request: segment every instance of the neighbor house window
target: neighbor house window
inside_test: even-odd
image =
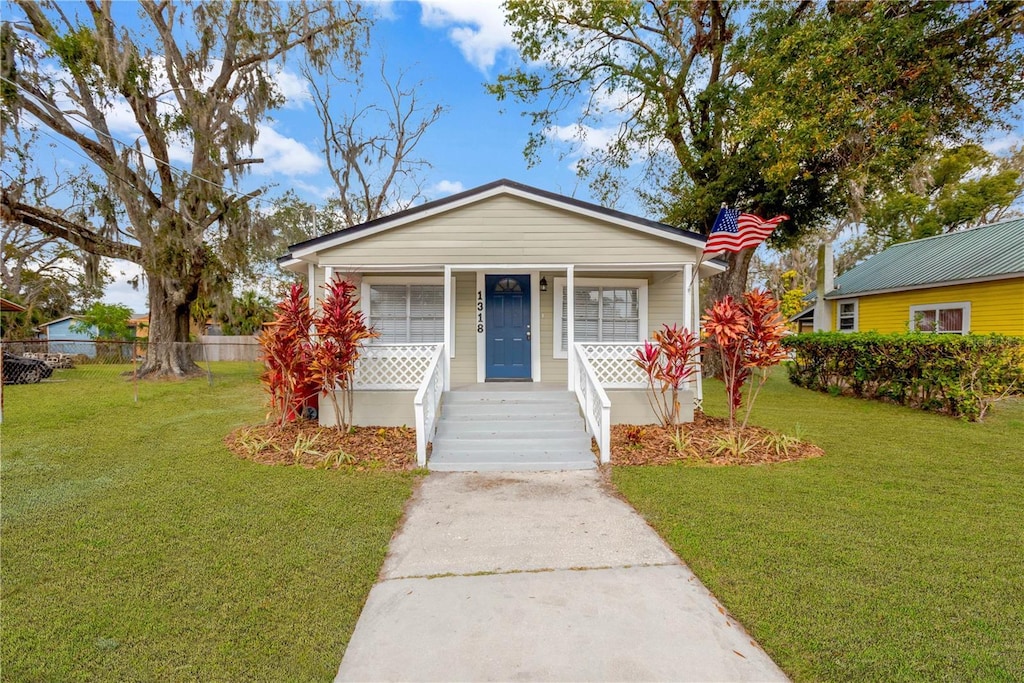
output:
[[[575,314],[574,337],[576,342],[619,342],[640,343],[646,337],[647,299],[647,284],[645,280],[609,280],[575,279]],[[568,293],[566,279],[556,277],[554,310],[556,317],[554,328],[554,357],[567,357],[568,335]]]
[[[444,286],[434,278],[418,281],[401,282],[383,278],[379,280],[365,280],[363,284],[364,310],[368,323],[380,334],[375,343],[435,343],[444,341]]]
[[[857,331],[858,327],[858,304],[857,300],[852,300],[848,301],[841,301],[837,302],[837,330],[844,332],[850,332]]]
[[[917,305],[910,307],[910,330],[915,331],[931,332],[947,334],[968,334],[970,327],[970,302],[957,302],[939,304]]]

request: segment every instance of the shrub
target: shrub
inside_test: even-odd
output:
[[[789,381],[798,386],[835,394],[848,393],[858,397],[890,401],[902,405],[941,412],[973,421],[981,421],[993,403],[1007,396],[1024,394],[1024,338],[995,335],[943,335],[924,333],[907,333],[897,334],[820,332],[789,337],[783,344],[795,353],[789,368]]]
[[[261,379],[270,396],[271,416],[275,417],[282,425],[302,414],[303,405],[318,392],[318,386],[311,376],[310,368],[313,357],[312,339],[310,333],[313,323],[313,315],[310,310],[309,299],[301,285],[296,284],[291,286],[286,298],[277,305],[274,323],[267,328],[259,338],[266,369]]]
[[[761,290],[752,290],[744,294],[743,302],[738,302],[730,296],[725,296],[711,307],[702,318],[707,339],[704,346],[720,355],[728,400],[730,429],[737,431],[735,443],[739,443],[738,435],[746,426],[757,395],[767,380],[769,369],[780,363],[787,355],[781,343],[787,330],[778,310],[778,302],[769,294]],[[746,398],[747,410],[741,425],[736,428],[736,416],[744,401],[743,389],[757,370],[758,381]]]
[[[648,400],[663,427],[667,429],[678,428],[680,420],[679,392],[685,382],[697,371],[697,355],[700,345],[698,336],[675,325],[663,324],[663,329],[652,333],[653,342],[645,341],[643,348],[636,350],[634,361],[646,375],[648,386]]]

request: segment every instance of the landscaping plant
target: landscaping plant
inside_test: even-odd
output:
[[[352,378],[362,342],[377,335],[366,323],[362,312],[358,310],[354,296],[356,286],[347,280],[337,278],[324,285],[326,294],[316,315],[310,309],[309,298],[300,284],[293,285],[284,301],[278,304],[275,321],[260,339],[267,368],[262,380],[271,396],[271,411],[282,425],[301,416],[309,399],[321,393],[326,395],[335,409],[338,430],[348,430],[352,411]],[[337,401],[340,392],[343,401]]]
[[[839,395],[844,393],[945,413],[972,421],[981,421],[995,402],[1005,397],[1024,393],[1024,340],[1018,337],[997,335],[957,335],[916,332],[894,334],[821,332],[790,337],[784,344],[796,353],[789,369],[790,380],[797,386]]]
[[[745,293],[741,303],[729,295],[714,303],[702,318],[706,338],[705,346],[719,354],[722,365],[729,410],[729,425],[733,432],[732,447],[738,448],[742,441],[742,433],[748,423],[751,411],[758,394],[768,378],[769,370],[786,358],[787,353],[781,342],[788,331],[778,311],[778,302],[764,290],[752,290]],[[747,409],[741,424],[737,428],[737,415],[744,403],[744,389],[756,370],[758,381],[746,396]]]
[[[663,329],[652,333],[653,341],[645,341],[643,349],[636,349],[634,361],[647,377],[649,402],[664,429],[678,432],[680,425],[680,411],[679,392],[684,384],[697,371],[697,355],[701,345],[697,335],[675,325],[664,324]]]
[[[363,341],[380,335],[366,325],[365,317],[358,308],[355,296],[356,286],[347,279],[336,278],[324,285],[326,295],[321,302],[321,311],[314,319],[318,338],[314,341],[311,374],[323,394],[327,396],[335,410],[337,429],[345,431],[350,427],[353,405],[352,381],[361,346]],[[339,403],[338,394],[343,398]]]
[[[260,379],[270,396],[271,414],[282,426],[302,414],[303,407],[309,399],[317,394],[318,386],[310,373],[313,356],[313,341],[310,334],[314,320],[309,303],[309,298],[300,284],[293,284],[284,300],[276,306],[275,320],[259,338],[266,369]]]

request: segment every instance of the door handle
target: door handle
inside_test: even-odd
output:
[[[526,327],[526,340],[528,341],[532,340],[532,336],[531,325],[528,324]]]

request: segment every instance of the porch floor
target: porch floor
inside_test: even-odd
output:
[[[592,469],[596,467],[596,458],[590,449],[591,439],[585,428],[576,399],[562,384],[520,383],[495,383],[464,385],[445,393],[428,468],[439,471],[526,471]]]

